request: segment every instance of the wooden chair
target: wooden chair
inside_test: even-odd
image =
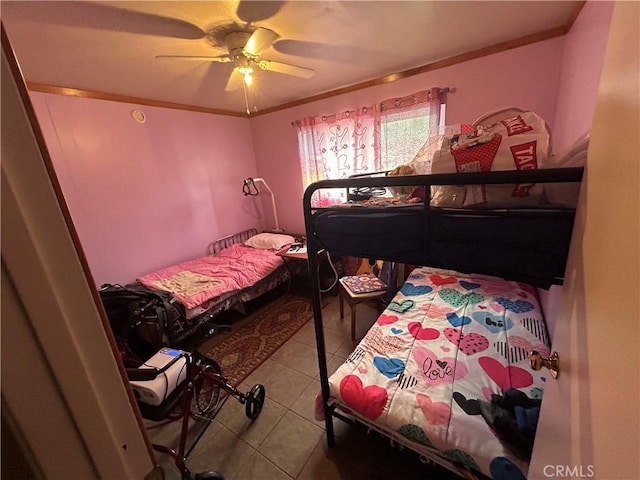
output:
[[[358,293],[351,289],[348,285],[348,279],[353,279],[361,277],[367,277],[371,278],[371,274],[364,274],[347,277],[343,277],[339,279],[339,296],[340,318],[344,318],[344,302],[346,301],[351,310],[351,340],[355,341],[356,317],[356,308],[358,304],[366,301],[375,300],[377,305],[378,312],[381,313],[383,310],[384,304],[382,300],[386,293],[386,284],[384,289],[366,292]],[[383,285],[385,284],[380,281]]]

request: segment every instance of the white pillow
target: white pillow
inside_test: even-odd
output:
[[[249,238],[245,243],[246,246],[263,249],[279,249],[288,244],[295,243],[295,239],[291,235],[268,233],[260,233]]]

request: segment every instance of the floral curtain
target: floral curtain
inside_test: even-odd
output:
[[[308,117],[292,123],[297,129],[303,188],[318,180],[347,178],[351,175],[394,169],[397,165],[408,164],[421,153],[423,154],[429,138],[438,133],[441,117],[441,107],[446,89],[432,88],[404,97],[388,99],[375,106],[321,117]],[[347,201],[345,189],[317,191],[312,201],[313,207],[321,207]]]
[[[329,116],[309,117],[293,123],[297,128],[298,136],[299,156],[301,165],[303,188],[318,180],[346,178],[354,174],[380,171],[379,138],[378,130],[379,126],[378,115],[374,107],[365,107],[355,111],[348,111]],[[316,191],[312,204],[317,207],[326,206],[347,201],[345,189]]]

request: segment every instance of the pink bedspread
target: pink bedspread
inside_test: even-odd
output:
[[[276,255],[273,250],[252,248],[239,244],[235,244],[223,250],[217,256],[206,256],[166,268],[140,277],[138,281],[150,288],[164,290],[172,293],[173,297],[188,308],[193,308],[205,302],[222,294],[245,288],[251,286],[277,269],[283,262],[282,258]]]

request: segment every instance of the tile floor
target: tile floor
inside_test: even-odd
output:
[[[374,433],[370,433],[335,419],[336,447],[331,449],[327,447],[324,422],[314,420],[314,399],[320,389],[313,321],[310,321],[241,384],[239,390],[246,393],[256,382],[265,385],[267,397],[261,415],[252,422],[244,415],[244,406],[232,399],[225,404],[187,458],[187,464],[192,472],[214,470],[223,474],[226,480],[283,480],[440,479],[455,479],[460,478],[446,471],[421,464],[416,455],[406,450],[400,451],[390,446],[389,441]],[[356,345],[350,339],[350,322],[347,304],[344,319],[339,318],[338,297],[328,297],[323,312],[328,369],[330,373],[343,362]],[[179,432],[179,421],[167,425],[151,427],[148,431],[153,442],[176,448]],[[358,308],[357,339],[361,338],[377,317],[377,311],[372,307],[362,303]],[[167,480],[180,479],[172,459],[167,455],[157,453],[160,464],[164,467]],[[202,426],[192,422],[191,435],[196,436]]]

